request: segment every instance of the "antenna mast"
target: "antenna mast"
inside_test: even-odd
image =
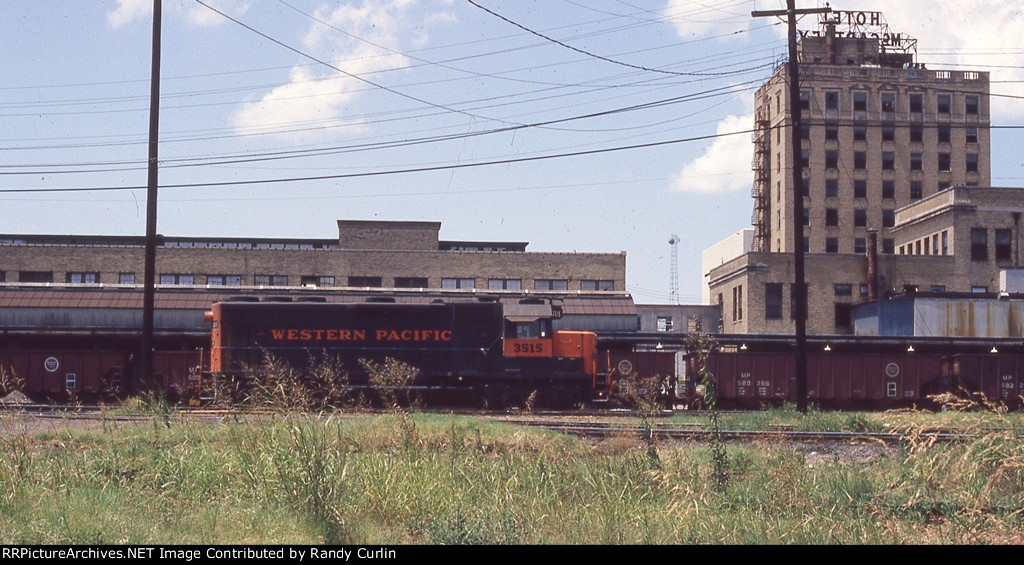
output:
[[[678,269],[678,246],[680,239],[678,235],[672,233],[669,243],[671,247],[670,293],[670,302],[673,304],[679,304]]]

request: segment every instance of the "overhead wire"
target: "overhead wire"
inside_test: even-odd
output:
[[[658,142],[653,144],[643,144],[613,148],[607,148],[588,151],[573,152],[549,155],[541,155],[525,158],[495,160],[475,163],[443,164],[431,167],[422,168],[400,169],[394,169],[386,171],[376,171],[365,173],[357,173],[341,175],[314,177],[318,179],[335,178],[344,178],[352,176],[377,175],[384,174],[393,174],[426,170],[448,169],[459,168],[467,166],[484,166],[490,164],[504,164],[525,161],[582,155],[621,150],[639,147],[649,147],[662,144],[662,142]],[[219,184],[239,184],[285,182],[294,182],[298,180],[308,180],[304,177],[297,177],[286,179],[262,179],[254,181],[245,181],[218,183]],[[571,117],[547,121],[534,124],[523,124],[518,127],[528,127],[535,126],[539,124],[549,125],[553,123],[585,118],[605,114],[605,112],[600,112],[592,115],[571,116]],[[411,142],[407,140],[383,142],[379,147],[385,148],[408,144],[408,143],[433,142],[437,140],[415,140]],[[453,111],[452,108],[446,105],[438,105],[423,101],[425,104],[447,111]],[[247,28],[264,37],[279,44],[283,44],[241,23],[236,21],[240,25]],[[440,140],[460,139],[463,136],[440,136]],[[321,64],[324,62],[317,58],[304,53],[303,55]],[[216,161],[211,161],[206,164],[218,165],[231,164]],[[381,86],[371,81],[364,81],[368,84],[375,88]],[[315,154],[324,154],[324,149],[318,149],[311,151]],[[474,135],[484,135],[492,132],[474,132]],[[191,186],[208,186],[208,183],[199,183]],[[259,161],[264,158],[262,156],[247,162]],[[61,191],[66,190],[76,190],[74,189],[44,189]],[[331,65],[327,65],[344,74],[347,74]],[[196,166],[194,162],[193,164],[183,164],[179,166]],[[668,143],[677,143],[687,140],[676,140]],[[496,128],[499,133],[506,128]],[[751,69],[743,69],[738,72],[745,72]],[[209,8],[209,6],[200,1],[199,3]],[[686,76],[700,76],[692,73]],[[601,131],[610,131],[606,127]],[[666,120],[659,123],[664,123],[672,120]],[[101,172],[96,170],[88,171],[89,172]],[[490,119],[485,116],[480,119]],[[176,166],[168,163],[167,166]],[[724,73],[716,73],[717,76]],[[646,105],[639,105],[638,108]],[[648,107],[655,107],[653,104]],[[33,171],[34,174],[40,171]],[[54,172],[49,171],[50,175]]]
[[[548,191],[574,189],[593,189],[603,187],[627,185],[634,188],[640,185],[651,183],[663,184],[672,178],[659,177],[608,181],[595,181],[584,183],[568,183],[545,185],[520,186],[497,188],[472,188],[460,189],[457,194],[461,195]],[[449,190],[445,189],[425,190],[421,189],[412,189],[381,193],[332,193],[330,199],[347,199],[443,196],[454,194]],[[320,200],[324,199],[324,194],[312,194],[306,195],[291,193],[286,195],[268,196],[247,195],[246,201],[275,201]],[[163,202],[193,202],[197,201],[208,202],[236,202],[238,197],[231,195],[197,198],[194,194],[184,198],[162,197]],[[67,198],[55,199],[32,198],[32,199],[20,198],[19,201],[54,201],[67,202]],[[121,202],[124,200],[90,198],[88,202]]]
[[[540,161],[564,158],[603,154],[616,152],[651,148],[739,135],[749,135],[756,130],[750,129],[741,131],[652,142],[646,143],[582,151],[505,159],[488,160],[470,163],[460,163],[423,167],[419,167],[340,174],[267,179],[258,179],[197,183],[162,184],[160,189],[179,188],[201,188],[315,181],[345,179],[428,172],[446,170]],[[109,186],[105,187],[66,187],[23,189],[0,189],[0,193],[24,193],[108,191],[119,191],[145,189],[146,186]]]
[[[302,130],[298,128],[290,128],[283,131],[276,129],[267,129],[261,132],[240,133],[237,135],[279,135],[283,133],[290,133]],[[165,135],[164,140],[169,143],[207,139],[231,137],[230,135],[222,135],[214,137],[198,137],[192,136],[180,138],[169,138]],[[33,146],[32,149],[63,149],[77,146],[79,145],[62,144],[61,145],[45,146]],[[767,65],[761,65],[753,67],[732,71],[729,72],[746,72],[762,68]],[[317,129],[323,129],[327,127],[339,127],[345,124],[333,124],[328,126],[317,126]],[[127,144],[123,141],[104,144],[109,146]],[[209,103],[189,105],[186,107],[209,106]],[[621,88],[624,84],[620,83],[609,87]],[[305,55],[315,61],[320,61],[320,59],[308,55]],[[146,142],[141,140],[134,142],[140,144]],[[81,146],[92,146],[96,144],[84,144]],[[175,107],[169,107],[165,104],[165,109],[170,109]],[[235,102],[225,102],[222,104],[232,104]],[[121,109],[112,111],[122,112],[125,110]],[[189,95],[194,93],[184,93],[180,95]],[[491,78],[498,75],[490,74]],[[395,53],[401,53],[394,50],[390,50]],[[291,7],[288,3],[282,2],[284,4]],[[209,73],[202,75],[195,76],[207,76]],[[105,109],[98,112],[107,112]],[[379,47],[384,47],[377,44],[373,43]],[[219,92],[225,91],[225,89],[221,89]],[[10,150],[11,148],[0,148]],[[140,112],[144,108],[139,108]],[[139,100],[143,99],[139,96]]]
[[[354,144],[315,149],[287,150],[270,152],[238,154],[231,156],[168,158],[161,161],[161,166],[166,167],[197,166],[215,164],[221,165],[226,164],[331,155],[348,152],[384,149],[440,142],[512,132],[521,129],[544,126],[661,107],[685,102],[689,102],[723,94],[732,94],[736,89],[736,85],[723,87],[676,97],[611,109],[515,126],[509,126],[474,132],[396,140],[372,144]],[[143,164],[142,159],[132,161],[108,161],[96,163],[67,163],[48,166],[60,168],[77,167]],[[26,171],[6,172],[0,171],[0,175],[23,174],[32,174],[90,173],[99,171],[90,169],[81,171],[30,170]],[[0,169],[9,169],[45,166],[40,164],[0,164]],[[126,169],[107,169],[101,172],[107,172]]]
[[[450,112],[488,121],[493,119],[488,117],[479,115],[453,108],[417,97],[368,79],[358,74],[351,73],[329,62],[309,54],[252,27],[207,4],[202,0],[194,0],[199,4],[247,30],[305,58],[309,59],[343,74],[348,77],[401,97],[423,104]]]
[[[629,63],[613,59],[578,48],[527,27],[481,5],[472,0],[465,0],[471,5],[516,27],[536,36],[561,46],[572,51],[606,62],[631,68],[644,71],[679,76],[687,76],[691,77],[704,76],[724,76],[726,73],[702,73],[673,71]]]
[[[538,124],[525,124],[523,125],[529,126],[533,126],[538,127]],[[578,119],[576,118],[569,118],[572,119]],[[541,127],[543,127],[542,125]]]
[[[18,149],[22,150],[35,149],[63,149],[84,146],[113,146],[131,144],[143,144],[144,140],[140,139],[135,142],[129,142],[121,141],[104,143],[80,144],[42,145],[14,147],[0,147],[0,150],[7,150]],[[262,131],[237,133],[238,136],[253,135],[277,135],[301,131],[301,128],[291,128],[284,130],[266,128]],[[164,139],[169,143],[232,137],[231,135],[203,136],[193,136],[178,138],[171,137],[169,140],[165,134]],[[747,72],[762,69],[770,65],[770,62],[743,69],[736,72]],[[632,86],[628,83],[620,83],[617,85],[606,88],[619,88]],[[509,96],[521,96],[521,94],[505,95],[493,99],[505,98]],[[208,106],[211,104],[194,104],[189,107]],[[632,85],[638,86],[648,81],[641,81]],[[315,129],[321,129],[334,126],[319,126]],[[124,110],[110,110],[110,112],[121,112]],[[235,104],[235,102],[225,102],[222,104]],[[459,104],[467,104],[467,101]],[[172,109],[177,107],[171,106]]]

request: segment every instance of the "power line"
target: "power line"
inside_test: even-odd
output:
[[[465,133],[407,139],[368,144],[355,144],[323,148],[228,155],[208,157],[191,157],[162,160],[162,166],[182,167],[231,164],[311,157],[359,151],[379,150],[450,141],[513,132],[521,129],[547,127],[557,124],[643,110],[653,109],[730,93],[736,89],[731,85],[690,94],[596,112],[545,121]],[[71,167],[131,165],[142,161],[109,161],[97,163],[70,163],[54,165],[0,165],[1,169],[47,166],[54,167]],[[105,169],[107,170],[59,171],[43,171],[37,170],[9,172],[0,172],[0,175],[20,174],[24,175],[108,172],[134,169]]]
[[[253,185],[346,179],[428,172],[487,166],[512,164],[609,153],[630,150],[651,148],[738,135],[751,134],[754,130],[741,131],[624,146],[556,154],[455,164],[330,175],[311,176],[284,178],[162,185],[160,189],[177,188],[194,188]],[[138,190],[146,186],[126,186],[124,187],[76,187],[21,189],[0,189],[0,193],[23,193],[113,191]]]
[[[583,55],[614,64],[644,71],[679,76],[688,76],[692,77],[699,76],[724,76],[729,73],[701,73],[670,71],[662,69],[658,69],[624,62],[606,57],[575,47],[529,28],[493,11],[478,4],[472,0],[467,0],[468,3],[481,10],[531,34]]]
[[[521,186],[501,188],[462,189],[458,191],[458,195],[477,194],[490,194],[547,191],[573,189],[581,189],[627,185],[634,188],[640,185],[651,183],[663,184],[673,179],[670,177],[651,178],[550,185]],[[331,199],[347,199],[382,198],[439,196],[452,195],[451,191],[440,189],[433,190],[410,190],[384,193],[331,195]],[[300,200],[323,200],[324,196],[319,194],[303,196],[290,194],[282,196],[269,196],[263,197],[247,196],[245,201],[281,201],[292,202]],[[237,202],[237,196],[228,196],[198,199],[191,196],[182,199],[162,198],[160,202]],[[31,201],[44,202],[69,202],[68,198],[21,198],[19,202]],[[87,202],[125,202],[120,199],[106,199],[88,198]]]
[[[416,97],[375,82],[353,73],[347,71],[330,63],[289,45],[238,20],[210,6],[201,0],[194,0],[199,4],[247,30],[305,58],[309,59],[343,74],[351,78],[396,95],[413,101],[450,112],[464,115],[469,117],[491,121],[489,117],[478,115]]]
[[[348,124],[338,123],[334,124],[327,122],[321,122],[327,124],[310,128],[292,128],[285,130],[276,129],[259,131],[254,131],[250,133],[242,133],[235,135],[227,135],[205,136],[200,137],[194,136],[183,137],[171,139],[167,139],[168,142],[190,142],[205,139],[219,139],[237,137],[245,135],[279,135],[322,129],[342,127]],[[103,144],[66,144],[42,146],[24,147],[16,147],[0,148],[7,150],[28,150],[51,149],[65,149],[75,147],[95,147],[103,145],[110,146],[121,146],[133,144],[140,144],[145,142],[141,140],[133,143],[122,141],[110,142]],[[748,67],[748,68],[730,71],[732,73],[737,73],[746,72],[762,68],[765,66]],[[221,89],[214,91],[202,91],[197,94],[214,93],[220,93],[239,89]],[[193,105],[178,106],[173,108],[198,107],[207,107],[211,104],[191,104]],[[506,79],[496,74],[485,74],[477,73],[477,75],[492,78],[499,78]],[[621,88],[629,85],[621,85],[615,85],[601,86],[595,88]],[[442,106],[443,111],[450,111],[454,108],[450,106]],[[587,83],[576,83],[578,84],[568,85],[563,84],[563,86],[580,86]],[[607,130],[597,130],[590,128],[583,131],[609,131]],[[323,62],[311,56],[303,54],[315,61]],[[181,96],[198,93],[181,93]],[[84,102],[96,102],[95,98]],[[125,99],[109,99],[112,101],[120,101]],[[506,119],[501,121],[508,123],[514,123]],[[379,86],[374,83],[369,83],[375,88]],[[501,97],[495,97],[495,99],[500,99],[510,95],[506,95]],[[639,82],[632,85],[639,86],[643,82]],[[109,111],[123,112],[123,109]],[[98,112],[108,112],[108,110],[101,110]],[[454,67],[447,66],[443,67],[454,69]],[[165,110],[173,107],[165,106]],[[470,102],[462,102],[459,104],[466,104]],[[392,50],[395,54],[400,52]],[[513,96],[520,96],[523,94],[517,94]],[[466,111],[464,109],[454,111]],[[231,102],[225,102],[222,104],[227,104]],[[208,76],[206,75],[195,75],[198,76]],[[457,80],[455,79],[445,79],[448,80]],[[594,81],[585,81],[591,83]]]

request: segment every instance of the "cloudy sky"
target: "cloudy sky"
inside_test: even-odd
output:
[[[786,54],[784,26],[773,18],[751,18],[752,9],[780,9],[784,1],[462,0],[311,2],[304,0],[164,0],[163,7],[159,232],[170,235],[297,237],[335,237],[337,219],[441,220],[443,239],[530,241],[530,251],[626,252],[628,288],[639,302],[668,302],[672,234],[679,235],[680,301],[700,299],[700,250],[750,224],[752,95]],[[52,1],[6,3],[0,45],[8,55],[0,88],[0,193],[4,233],[144,234],[152,0]],[[1024,123],[1024,48],[1024,0],[889,2],[850,0],[834,9],[882,11],[892,31],[918,38],[918,59],[931,67],[991,72],[993,100],[993,184],[1017,187],[1024,182],[1017,125]],[[818,21],[810,15],[800,27],[815,30]]]

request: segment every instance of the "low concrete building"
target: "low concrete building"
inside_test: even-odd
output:
[[[525,242],[447,241],[439,240],[440,222],[338,221],[339,239],[311,239],[162,237],[157,250],[157,284],[169,287],[212,286],[396,288],[429,288],[528,291],[602,291],[625,292],[625,253],[530,253]],[[0,283],[98,285],[131,287],[143,283],[144,237],[118,236],[0,235]]]
[[[995,293],[999,287],[1000,271],[1019,265],[1021,243],[1020,217],[1024,210],[1024,189],[996,187],[952,187],[896,211],[896,224],[890,232],[895,236],[896,254],[875,253],[873,268],[871,248],[864,254],[838,253],[809,253],[805,255],[805,280],[808,287],[808,310],[807,331],[811,334],[847,334],[855,332],[852,306],[870,300],[920,292],[937,293]],[[794,332],[792,297],[794,274],[792,253],[748,253],[709,271],[711,299],[722,307],[722,332],[727,333],[790,333]]]
[[[896,252],[902,256],[953,256],[954,263],[947,276],[946,290],[958,292],[997,292],[1000,270],[1021,265],[1020,248],[1022,243],[1020,226],[1021,216],[1024,211],[1024,188],[1012,187],[971,187],[961,186],[947,189],[898,210],[896,216],[896,225],[891,232],[897,237]]]
[[[710,274],[712,270],[740,256],[753,250],[753,242],[754,232],[753,228],[746,228],[727,237],[703,251],[701,255],[702,283],[702,304],[713,304],[710,292]]]
[[[647,305],[637,304],[636,309],[639,320],[639,328],[633,328],[643,332],[693,333],[699,332],[717,333],[721,315],[718,305]]]

